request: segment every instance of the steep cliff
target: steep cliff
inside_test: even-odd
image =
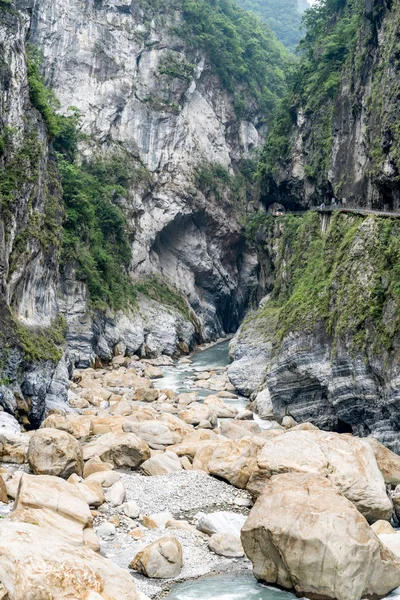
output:
[[[284,52],[275,41],[273,57],[264,52],[270,42],[263,32],[252,31],[253,39],[259,37],[264,54],[260,68],[255,67],[249,89],[235,81],[234,61],[230,66],[222,32],[219,36],[208,3],[170,2],[155,6],[146,3],[106,2],[70,2],[42,0],[34,4],[31,40],[43,55],[43,71],[46,82],[60,99],[62,111],[73,105],[81,112],[81,153],[91,160],[96,155],[114,156],[133,165],[139,175],[128,188],[126,197],[119,200],[127,220],[132,254],[129,271],[134,279],[162,276],[188,299],[187,311],[192,310],[191,322],[177,312],[163,310],[147,300],[139,302],[141,309],[130,313],[128,326],[124,315],[88,319],[87,288],[75,277],[76,270],[69,265],[64,269],[62,307],[70,326],[69,342],[81,365],[94,353],[108,359],[116,343],[128,344],[130,352],[173,353],[181,346],[187,348],[197,340],[208,340],[236,328],[244,311],[250,291],[256,280],[256,258],[243,238],[238,220],[247,201],[245,179],[240,173],[240,161],[251,159],[253,151],[262,146],[265,135],[265,110],[260,92],[269,68],[273,70],[270,81],[270,101],[283,92],[284,75],[277,67],[284,65]],[[230,20],[242,20],[242,13],[232,5]],[[160,326],[154,326],[154,313],[162,311]],[[165,321],[171,321],[171,334],[165,339]],[[196,28],[200,23],[208,34],[199,37]],[[250,66],[244,61],[241,74]],[[211,54],[218,51],[225,54],[216,57]],[[220,11],[217,15],[219,19],[227,17]]]
[[[2,348],[0,405],[31,425],[39,424],[47,406],[65,400],[68,368],[110,359],[115,352],[151,356],[186,352],[197,343],[235,330],[244,314],[249,297],[257,283],[257,256],[245,238],[240,223],[253,196],[251,188],[256,152],[263,146],[272,109],[285,90],[286,51],[255,17],[248,15],[234,2],[173,0],[163,3],[100,1],[0,0],[1,51],[0,190],[1,198]]]
[[[43,416],[45,396],[50,392],[53,373],[62,355],[61,347],[65,334],[65,325],[59,314],[57,304],[58,264],[61,241],[61,225],[63,214],[61,191],[56,158],[49,145],[46,127],[40,114],[32,105],[28,83],[28,71],[25,52],[25,43],[31,21],[7,2],[1,2],[0,7],[0,197],[1,202],[0,243],[1,286],[0,293],[1,317],[0,342],[0,405],[10,412],[18,412],[22,421],[38,424]],[[59,388],[59,400],[66,398],[66,387],[62,384]],[[57,371],[67,377],[67,368],[64,360]]]
[[[248,223],[248,236],[256,242],[262,267],[258,299],[264,296],[259,309],[247,317],[232,346],[234,362],[230,369],[231,380],[247,394],[253,394],[260,412],[280,416],[289,413],[301,421],[309,420],[324,428],[375,436],[399,453],[400,302],[400,221],[396,218],[369,217],[338,213],[333,216],[314,213],[274,218],[261,212]],[[290,209],[303,210],[313,205],[334,200],[343,206],[398,209],[397,92],[397,68],[399,3],[368,2],[329,0],[309,11],[302,58],[289,95],[281,107],[263,153],[261,199],[266,208],[277,202]]]
[[[301,45],[303,54],[289,94],[281,110],[264,152],[263,167],[264,180],[263,200],[267,206],[277,200],[290,208],[310,206],[335,199],[340,203],[391,209],[399,208],[397,179],[399,167],[398,104],[398,28],[400,11],[399,2],[351,0],[328,0],[306,12],[307,33]]]
[[[372,434],[399,452],[399,415],[400,289],[400,222],[394,219],[366,218],[338,213],[322,228],[320,214],[310,212],[304,217],[282,217],[275,222],[271,216],[256,224],[258,239],[266,241],[261,250],[269,279],[266,283],[268,294],[262,301],[262,307],[247,316],[232,345],[235,361],[229,370],[230,380],[247,394],[266,388],[256,401],[261,412],[270,412],[279,417],[289,413],[300,421],[311,421],[323,428],[344,431],[352,431],[359,435]]]

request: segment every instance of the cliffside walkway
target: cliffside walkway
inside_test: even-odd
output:
[[[301,211],[288,211],[284,212],[279,210],[272,213],[275,216],[282,216],[285,214],[302,215],[312,210],[324,214],[331,214],[335,212],[354,213],[362,215],[376,215],[381,217],[400,218],[400,210],[388,211],[390,210],[379,210],[367,208],[363,208],[353,205],[347,205],[343,206],[339,205],[329,205],[323,206],[312,207],[307,210]]]
[[[319,212],[326,213],[331,213],[335,211],[345,212],[350,213],[355,213],[363,215],[375,215],[385,217],[400,218],[400,211],[379,210],[359,207],[355,206],[348,205],[344,206],[334,205],[323,207],[314,207],[310,210],[315,210]]]

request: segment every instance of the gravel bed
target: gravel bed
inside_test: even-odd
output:
[[[146,536],[140,540],[135,540],[124,533],[118,533],[110,539],[102,540],[101,547],[102,554],[123,568],[127,568],[135,555],[147,545],[164,536],[172,536],[178,539],[182,546],[183,554],[183,567],[179,576],[175,579],[165,580],[149,579],[131,570],[130,572],[134,579],[138,589],[151,598],[156,598],[173,583],[218,573],[234,573],[246,570],[251,571],[251,563],[247,558],[235,559],[224,558],[215,554],[208,549],[208,536],[203,536],[199,533],[193,533],[183,530],[173,529],[159,530],[161,529],[146,530],[141,527]]]
[[[165,475],[149,477],[134,473],[123,473],[122,475],[127,494],[127,499],[136,501],[141,512],[149,514],[166,510],[172,513],[175,518],[191,516],[200,511],[209,512],[216,510],[227,510],[248,514],[245,509],[236,505],[241,499],[250,501],[251,497],[247,491],[238,489],[223,481],[214,478],[202,471],[189,470]]]
[[[115,534],[101,540],[101,553],[126,569],[136,554],[147,545],[164,536],[175,536],[182,544],[184,565],[180,574],[176,579],[168,580],[149,579],[130,570],[138,589],[151,598],[159,598],[172,583],[219,573],[236,573],[251,570],[251,563],[246,558],[232,559],[219,556],[210,551],[208,547],[208,536],[200,532],[169,528],[165,529],[147,529],[140,523],[140,519],[133,520],[124,516],[118,506],[95,518],[95,529],[117,513],[122,521]],[[141,514],[150,514],[168,511],[177,519],[185,519],[194,524],[194,515],[199,511],[209,513],[218,510],[225,510],[248,514],[249,508],[234,504],[250,500],[249,494],[212,477],[201,471],[183,471],[167,475],[148,477],[135,473],[121,472],[126,491],[127,501],[136,501]],[[128,532],[138,529],[142,531],[143,537],[137,540],[130,536]]]

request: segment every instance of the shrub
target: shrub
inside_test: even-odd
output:
[[[206,51],[223,84],[235,97],[235,106],[241,115],[249,109],[249,99],[253,100],[268,114],[286,90],[286,72],[289,66],[289,56],[284,48],[276,39],[269,27],[262,23],[258,17],[240,8],[234,0],[183,0],[182,4],[185,23],[182,34],[192,46]],[[240,100],[241,96],[246,102]]]
[[[45,122],[50,136],[55,138],[59,129],[59,124],[55,110],[58,105],[57,101],[53,92],[46,88],[40,73],[40,58],[36,49],[30,46],[27,54],[27,71],[30,99],[33,105],[41,114]]]

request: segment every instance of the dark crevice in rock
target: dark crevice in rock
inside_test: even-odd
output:
[[[351,425],[345,422],[340,419],[338,419],[338,422],[336,428],[336,432],[341,433],[352,433],[353,431],[353,429]]]
[[[245,312],[252,288],[256,282],[256,265],[249,261],[250,254],[245,240],[239,232],[221,228],[221,224],[204,210],[190,215],[178,214],[157,236],[151,250],[158,268],[166,276],[187,295],[191,305],[202,321],[206,340],[226,333],[236,332]]]

